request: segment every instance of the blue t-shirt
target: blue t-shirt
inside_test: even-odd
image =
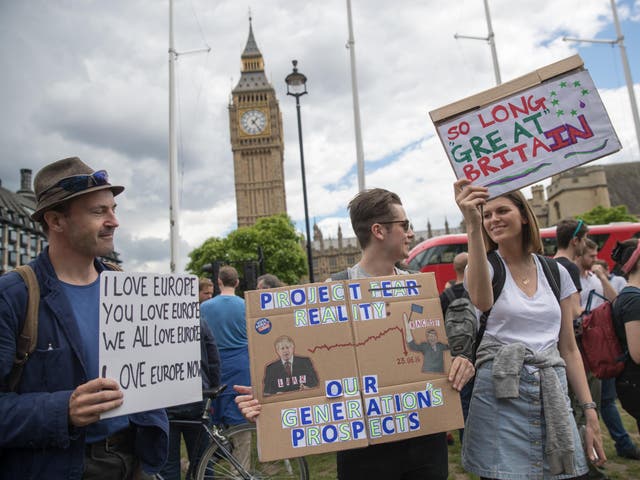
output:
[[[96,281],[88,285],[73,285],[61,282],[65,293],[70,303],[82,341],[82,353],[89,380],[99,377],[99,364],[98,360],[99,346],[99,276]],[[87,426],[85,442],[92,443],[102,440],[115,433],[129,426],[128,416],[121,416],[102,420]]]
[[[246,330],[245,309],[245,303],[243,299],[234,295],[219,295],[202,303],[200,307],[201,316],[207,323],[210,327],[214,335],[219,350],[233,349],[237,348],[246,347],[248,343]]]

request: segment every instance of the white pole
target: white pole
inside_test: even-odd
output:
[[[486,41],[489,43],[491,51],[496,85],[501,85],[501,78],[499,65],[495,43],[495,36],[492,27],[488,2],[488,0],[484,0],[485,15],[488,29],[488,33],[487,37],[472,36],[455,33],[454,36],[455,39],[461,38],[465,39],[480,40]]]
[[[617,37],[617,42],[619,46],[630,102],[635,128],[636,138],[638,143],[638,147],[640,150],[640,123],[637,105],[634,90],[634,86],[623,40],[624,39],[619,22],[615,0],[611,0],[611,4]]]
[[[624,39],[619,22],[615,0],[610,0],[617,37],[615,40],[603,39],[588,39],[568,37],[563,37],[563,41],[597,43],[601,43],[613,45],[617,44],[619,46],[621,55],[623,68],[632,112],[632,115],[635,127],[636,139],[638,143],[638,147],[640,150],[640,123],[633,82],[626,53],[626,49],[623,41]]]
[[[169,209],[170,221],[170,269],[171,273],[175,273],[179,268],[177,264],[179,255],[179,222],[178,213],[179,211],[177,182],[178,178],[177,159],[177,149],[175,115],[176,106],[175,83],[175,69],[174,65],[177,55],[174,48],[173,21],[173,0],[169,0],[169,14],[170,18],[169,27],[169,167],[170,201]]]
[[[350,0],[346,0],[347,6],[349,37],[347,47],[350,52],[350,59],[353,103],[354,117],[354,122],[356,141],[357,167],[358,177],[358,187],[359,191],[363,191],[365,187],[364,160],[363,146],[361,130],[359,102],[356,68],[355,47],[355,42],[353,32],[351,8],[351,4]]]
[[[490,45],[495,76],[497,85],[501,85],[501,78],[495,43],[495,38],[492,26],[489,9],[488,0],[484,0],[484,4],[487,24],[488,28],[488,41]]]

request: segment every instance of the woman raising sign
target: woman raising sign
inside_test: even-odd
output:
[[[521,192],[513,192],[488,200],[487,188],[473,185],[465,178],[454,183],[456,201],[464,217],[468,239],[468,264],[465,276],[465,285],[474,304],[480,311],[489,312],[485,331],[477,351],[475,384],[465,431],[463,449],[463,465],[465,469],[487,479],[578,478],[587,472],[586,458],[571,410],[567,393],[567,380],[586,411],[587,422],[585,442],[589,460],[598,466],[606,461],[601,439],[597,414],[588,387],[581,358],[575,342],[569,296],[576,290],[567,271],[559,264],[561,300],[557,301],[535,253],[542,253],[538,226],[535,216]],[[494,300],[492,287],[493,269],[487,259],[487,252],[495,250],[504,267],[505,282],[500,295]]]

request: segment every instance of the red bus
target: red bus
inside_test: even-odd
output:
[[[467,239],[466,234],[451,234],[431,238],[424,241],[415,246],[410,252],[406,262],[411,270],[435,273],[438,288],[439,292],[444,289],[447,281],[456,278],[452,263],[454,258],[458,253],[467,251]],[[611,268],[614,266],[609,256],[617,241],[622,241],[632,237],[640,238],[640,223],[633,223],[621,222],[604,225],[597,225],[589,226],[588,236],[598,244],[598,257],[608,262]],[[541,228],[541,236],[543,241],[544,253],[549,256],[553,256],[556,251],[555,227]]]

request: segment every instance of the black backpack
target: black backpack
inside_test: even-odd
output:
[[[560,273],[558,263],[553,259],[536,253],[536,256],[540,262],[544,273],[557,301],[560,302]],[[493,269],[494,273],[492,281],[493,298],[495,303],[503,289],[506,277],[506,272],[504,263],[494,249],[486,255]],[[477,350],[486,329],[487,321],[491,308],[481,314],[480,321],[480,325],[473,351],[472,360],[474,363]]]
[[[477,323],[476,310],[474,306],[471,302],[467,292],[465,290],[460,298],[456,298],[452,288],[448,288],[443,292],[449,301],[444,318],[445,329],[447,336],[452,356],[456,356],[461,355],[469,359],[473,357],[475,350]]]

